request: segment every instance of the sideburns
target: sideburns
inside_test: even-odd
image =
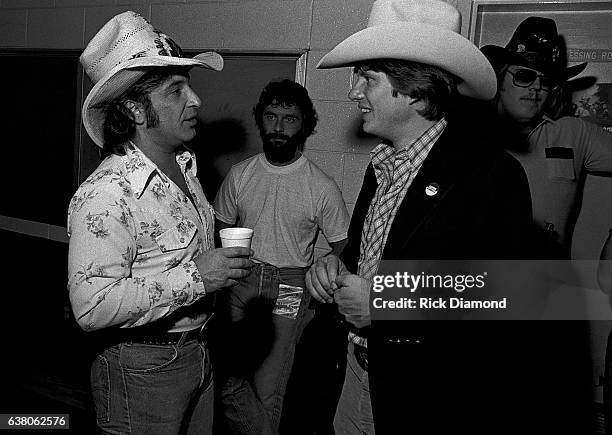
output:
[[[145,113],[147,125],[147,128],[155,128],[159,126],[160,120],[159,122],[159,117],[157,113],[153,107],[149,104],[150,105],[145,106]]]

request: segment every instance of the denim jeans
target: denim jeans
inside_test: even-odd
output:
[[[310,297],[305,287],[304,280],[306,269],[280,269],[270,265],[258,264],[239,284],[223,294],[218,311],[222,320],[223,338],[219,346],[219,368],[220,396],[227,427],[232,434],[273,434],[278,433],[286,386],[292,369],[296,345],[305,326],[313,316],[313,311],[308,308]]]
[[[95,357],[91,370],[91,385],[98,425],[104,434],[144,434],[148,435],[191,434],[208,434],[212,433],[214,395],[212,377],[212,367],[206,345],[195,339],[179,345],[154,345],[131,343],[121,343],[107,348]]]
[[[361,435],[363,434],[374,435],[375,431],[369,389],[369,385],[368,372],[363,369],[358,363],[354,353],[355,344],[349,341],[348,350],[346,372],[343,388],[334,419],[334,427],[336,435]]]

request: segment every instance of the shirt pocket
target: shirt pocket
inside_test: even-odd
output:
[[[197,227],[190,219],[185,219],[173,227],[158,235],[155,239],[157,245],[162,252],[167,252],[187,248],[197,233]]]
[[[575,176],[573,156],[574,157],[572,148],[556,147],[551,148],[546,148],[546,162],[548,177],[553,180],[562,181],[574,181],[576,177]]]

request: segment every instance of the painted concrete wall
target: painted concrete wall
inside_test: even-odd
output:
[[[185,49],[195,48],[250,50],[309,50],[306,85],[320,114],[320,122],[316,133],[307,144],[307,155],[322,167],[340,186],[351,209],[361,184],[361,176],[368,160],[367,154],[375,141],[355,137],[360,115],[347,98],[349,76],[348,69],[318,72],[314,67],[322,55],[349,34],[364,27],[373,0],[348,0],[200,1],[96,0],[0,0],[0,46],[14,48],[82,49],[102,25],[115,14],[125,10],[133,10],[150,19],[154,26],[168,33]]]
[[[355,105],[347,101],[349,70],[316,71],[315,65],[323,54],[347,36],[365,26],[373,0],[286,0],[264,1],[122,0],[0,0],[0,48],[82,49],[103,24],[114,15],[126,10],[134,10],[150,20],[154,26],[169,34],[185,49],[278,50],[309,50],[306,74],[306,84],[319,114],[320,121],[316,133],[306,144],[306,155],[337,181],[351,212],[360,187],[363,171],[368,161],[368,152],[377,141],[356,137],[360,117]],[[328,245],[320,237],[317,253],[323,253]]]

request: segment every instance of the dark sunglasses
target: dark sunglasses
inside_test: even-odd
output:
[[[540,78],[540,89],[546,90],[548,91],[554,89],[557,85],[556,81],[548,76],[540,74],[535,71],[527,69],[518,69],[513,72],[509,70],[506,71],[512,76],[514,85],[520,87],[529,87],[535,82],[537,78]]]

